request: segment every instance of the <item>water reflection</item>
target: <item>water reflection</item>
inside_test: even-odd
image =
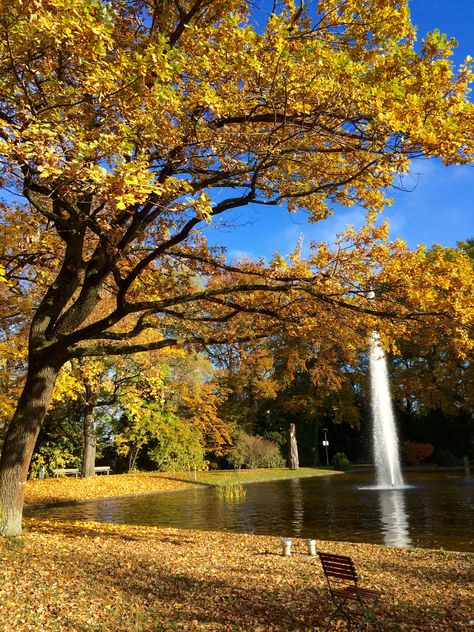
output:
[[[292,508],[293,512],[292,523],[292,529],[295,536],[300,536],[304,525],[304,513],[303,492],[301,483],[301,479],[292,479],[290,488],[291,490]]]
[[[221,502],[214,489],[204,488],[174,493],[111,499],[37,509],[27,508],[24,514],[41,518],[65,520],[82,520],[129,524],[170,526],[178,528],[227,531],[294,537],[377,543],[401,547],[413,546],[468,551],[474,551],[474,480],[463,478],[461,473],[456,476],[439,473],[410,473],[407,477],[408,486],[403,489],[375,490],[373,474],[368,473],[286,480],[246,485],[246,498],[236,503]]]
[[[384,544],[388,546],[401,547],[408,547],[412,546],[412,541],[409,534],[409,524],[408,515],[406,509],[404,491],[400,489],[398,490],[381,490],[379,493],[379,505],[381,513],[381,519]]]

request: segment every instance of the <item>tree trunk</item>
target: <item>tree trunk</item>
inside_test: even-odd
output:
[[[288,448],[288,452],[287,467],[293,470],[299,468],[299,462],[298,451],[295,432],[295,424],[290,424],[289,435]]]
[[[15,413],[7,431],[0,459],[0,536],[15,536],[21,534],[24,491],[31,459],[37,438],[52,396],[53,390],[60,366],[45,363],[41,364],[30,365],[22,394]]]
[[[83,453],[82,474],[84,478],[95,476],[96,441],[96,437],[94,425],[94,404],[88,402],[85,407],[84,415],[83,436]]]

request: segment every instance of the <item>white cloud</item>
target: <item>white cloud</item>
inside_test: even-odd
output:
[[[250,251],[235,249],[229,249],[227,252],[227,257],[228,261],[234,262],[244,260],[255,260],[259,257]]]
[[[303,240],[303,247],[302,251],[303,255],[309,254],[310,241],[333,243],[337,235],[345,231],[350,224],[358,229],[364,225],[366,220],[366,210],[359,207],[349,210],[345,209],[337,209],[334,215],[325,220],[312,224],[294,224],[285,228],[278,233],[275,238],[275,242],[281,244],[279,250],[285,256],[289,254],[295,247],[302,238]]]

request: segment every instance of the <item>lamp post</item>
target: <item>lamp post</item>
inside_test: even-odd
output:
[[[327,439],[328,428],[323,428],[322,430],[324,434],[324,438],[322,443],[325,448],[326,458],[326,465],[329,466],[328,448],[329,442]]]

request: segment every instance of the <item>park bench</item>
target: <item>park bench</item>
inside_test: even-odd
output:
[[[64,476],[73,475],[77,477],[79,474],[79,468],[66,468],[64,469],[53,469],[52,471],[53,475],[57,478],[60,476]],[[110,474],[111,466],[98,466],[94,468],[95,474]]]
[[[53,469],[52,471],[53,475],[57,478],[60,476],[64,476],[73,475],[77,477],[79,474],[79,469],[77,468],[68,468],[64,469]]]
[[[111,468],[110,466],[99,466],[94,468],[96,474],[103,473],[109,475]]]
[[[373,614],[370,604],[378,600],[382,593],[381,591],[361,588],[358,584],[358,577],[354,563],[350,557],[322,552],[318,552],[325,576],[328,583],[331,598],[336,608],[332,613],[327,623],[326,630],[330,629],[331,621],[339,615],[344,616],[350,626],[362,617],[366,622],[370,622],[377,630],[381,629]]]

